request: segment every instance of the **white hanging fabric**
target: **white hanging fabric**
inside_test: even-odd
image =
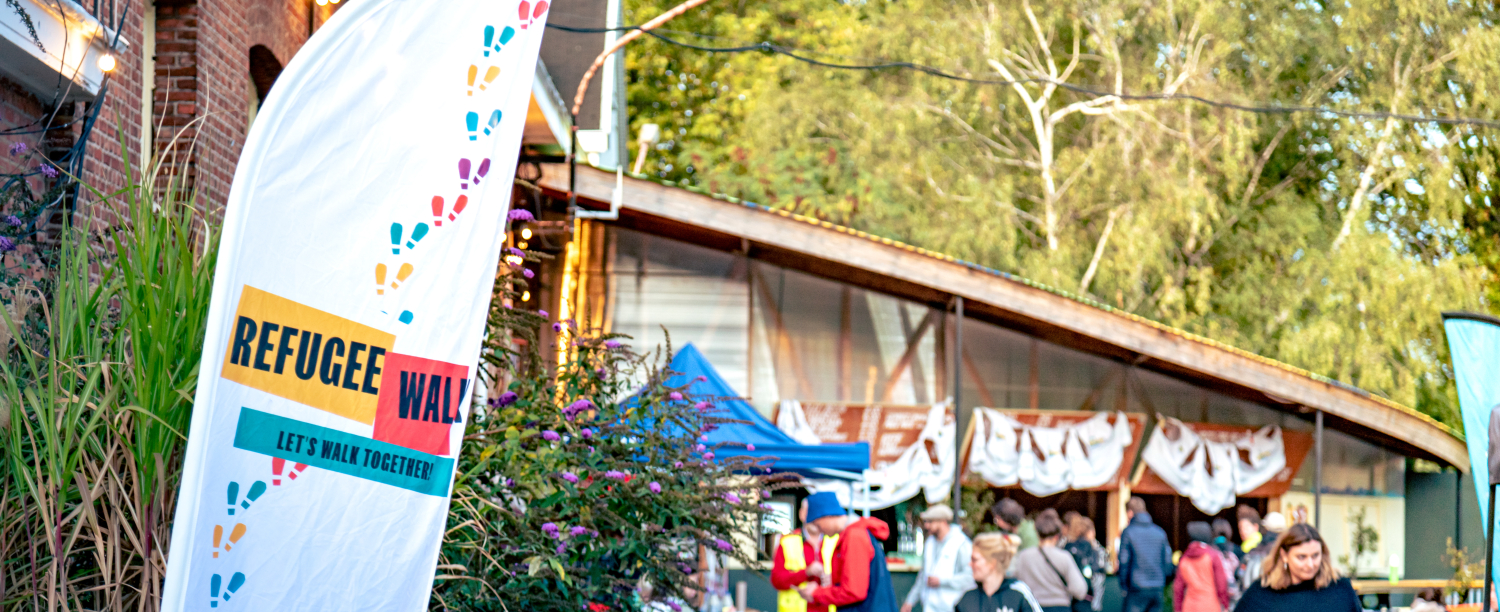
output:
[[[1199,510],[1211,515],[1234,505],[1236,495],[1249,493],[1272,479],[1286,465],[1285,448],[1280,426],[1266,426],[1257,431],[1238,435],[1231,441],[1207,440],[1178,419],[1163,417],[1143,452],[1143,460],[1159,478],[1180,495],[1188,498]],[[1248,462],[1241,454],[1248,455]]]
[[[1240,453],[1236,453],[1237,470],[1235,476],[1237,494],[1244,494],[1254,490],[1270,481],[1286,467],[1285,447],[1281,428],[1276,426],[1266,426],[1237,442],[1238,447],[1246,451],[1248,462],[1243,459]]]
[[[1102,486],[1114,478],[1122,465],[1125,451],[1133,441],[1128,418],[1122,413],[1116,413],[1113,425],[1109,413],[1099,413],[1082,422],[1056,427],[1038,427],[1024,424],[997,410],[982,408],[975,410],[975,435],[970,447],[968,470],[979,475],[992,486],[1020,486],[1033,495],[1046,496],[1070,489],[1086,489]]]
[[[897,460],[881,468],[866,470],[864,476],[870,490],[866,494],[859,483],[836,479],[803,479],[813,491],[832,491],[838,496],[842,505],[852,510],[876,510],[890,507],[923,493],[930,504],[944,501],[950,496],[956,459],[955,453],[956,423],[949,420],[946,405],[933,405],[929,411],[926,422],[917,440],[903,451]],[[804,444],[822,443],[810,426],[799,402],[787,400],[782,402],[777,419],[777,427]]]
[[[1103,486],[1113,480],[1123,463],[1125,451],[1132,439],[1129,421],[1122,413],[1111,425],[1107,413],[1101,413],[1073,426],[1066,453],[1071,468],[1072,480],[1071,486],[1075,489],[1088,489]]]

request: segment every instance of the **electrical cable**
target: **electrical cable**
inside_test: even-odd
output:
[[[950,73],[939,68],[912,62],[899,61],[859,64],[843,64],[824,61],[805,56],[818,53],[787,47],[766,41],[753,44],[728,47],[707,47],[679,41],[657,32],[648,30],[644,33],[671,45],[711,53],[740,53],[758,51],[781,55],[812,65],[833,69],[873,71],[899,69],[912,70],[940,78],[967,83],[1007,86],[1023,84],[1047,84],[1076,93],[1098,97],[1112,96],[1121,101],[1182,101],[1193,102],[1212,107],[1261,114],[1323,114],[1356,119],[1392,119],[1417,123],[1429,123],[1500,128],[1500,120],[1459,117],[1426,116],[1374,111],[1344,110],[1326,107],[1299,105],[1262,105],[1224,101],[1184,93],[1161,93],[1143,94],[1119,93],[1064,82],[1045,77],[1018,79],[979,78]],[[574,33],[599,33],[630,30],[638,30],[638,26],[625,26],[606,28],[588,28],[563,25],[549,22],[546,27]]]

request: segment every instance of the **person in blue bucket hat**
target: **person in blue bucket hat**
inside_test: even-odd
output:
[[[808,497],[807,521],[813,523],[826,535],[840,535],[833,552],[831,565],[828,570],[832,583],[825,585],[810,583],[798,588],[802,597],[814,605],[835,605],[840,612],[898,612],[898,606],[881,542],[890,535],[889,525],[877,518],[856,518],[852,522],[833,492],[818,492]]]

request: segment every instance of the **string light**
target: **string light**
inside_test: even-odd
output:
[[[529,240],[532,236],[532,230],[529,228],[523,228],[521,231],[521,236],[523,240]]]
[[[104,72],[108,73],[113,71],[117,64],[116,60],[112,54],[107,53],[100,56],[97,63],[98,68]]]
[[[528,243],[524,241],[522,241],[517,245],[519,249],[524,249],[528,248]]]
[[[531,298],[531,294],[529,290],[528,291],[524,291],[521,297],[521,301],[525,302],[529,302]]]
[[[1376,111],[1348,110],[1319,106],[1277,105],[1231,102],[1182,93],[1147,93],[1143,94],[1121,93],[1059,81],[1048,77],[1013,79],[999,79],[967,76],[947,72],[931,66],[905,61],[885,61],[869,64],[842,64],[824,61],[805,56],[817,53],[783,46],[767,41],[733,47],[707,47],[675,40],[652,29],[643,32],[667,44],[710,53],[733,53],[760,52],[778,54],[812,65],[834,69],[875,71],[893,69],[913,70],[936,77],[960,82],[1004,86],[1026,84],[1049,85],[1076,93],[1098,97],[1113,96],[1120,100],[1149,102],[1188,101],[1213,107],[1262,114],[1322,114],[1355,119],[1392,119],[1416,123],[1429,123],[1500,128],[1500,120],[1494,120],[1466,117],[1427,116]],[[591,33],[638,30],[641,26],[623,26],[607,28],[583,28],[548,22],[545,27],[576,33]]]

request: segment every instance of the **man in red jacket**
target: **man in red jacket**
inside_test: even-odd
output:
[[[834,605],[841,612],[897,612],[898,608],[881,542],[889,536],[890,530],[886,523],[877,519],[867,518],[850,521],[833,492],[820,492],[808,497],[807,521],[814,523],[825,535],[840,535],[828,570],[832,580],[830,585],[806,584],[798,588],[803,598],[815,605]]]

